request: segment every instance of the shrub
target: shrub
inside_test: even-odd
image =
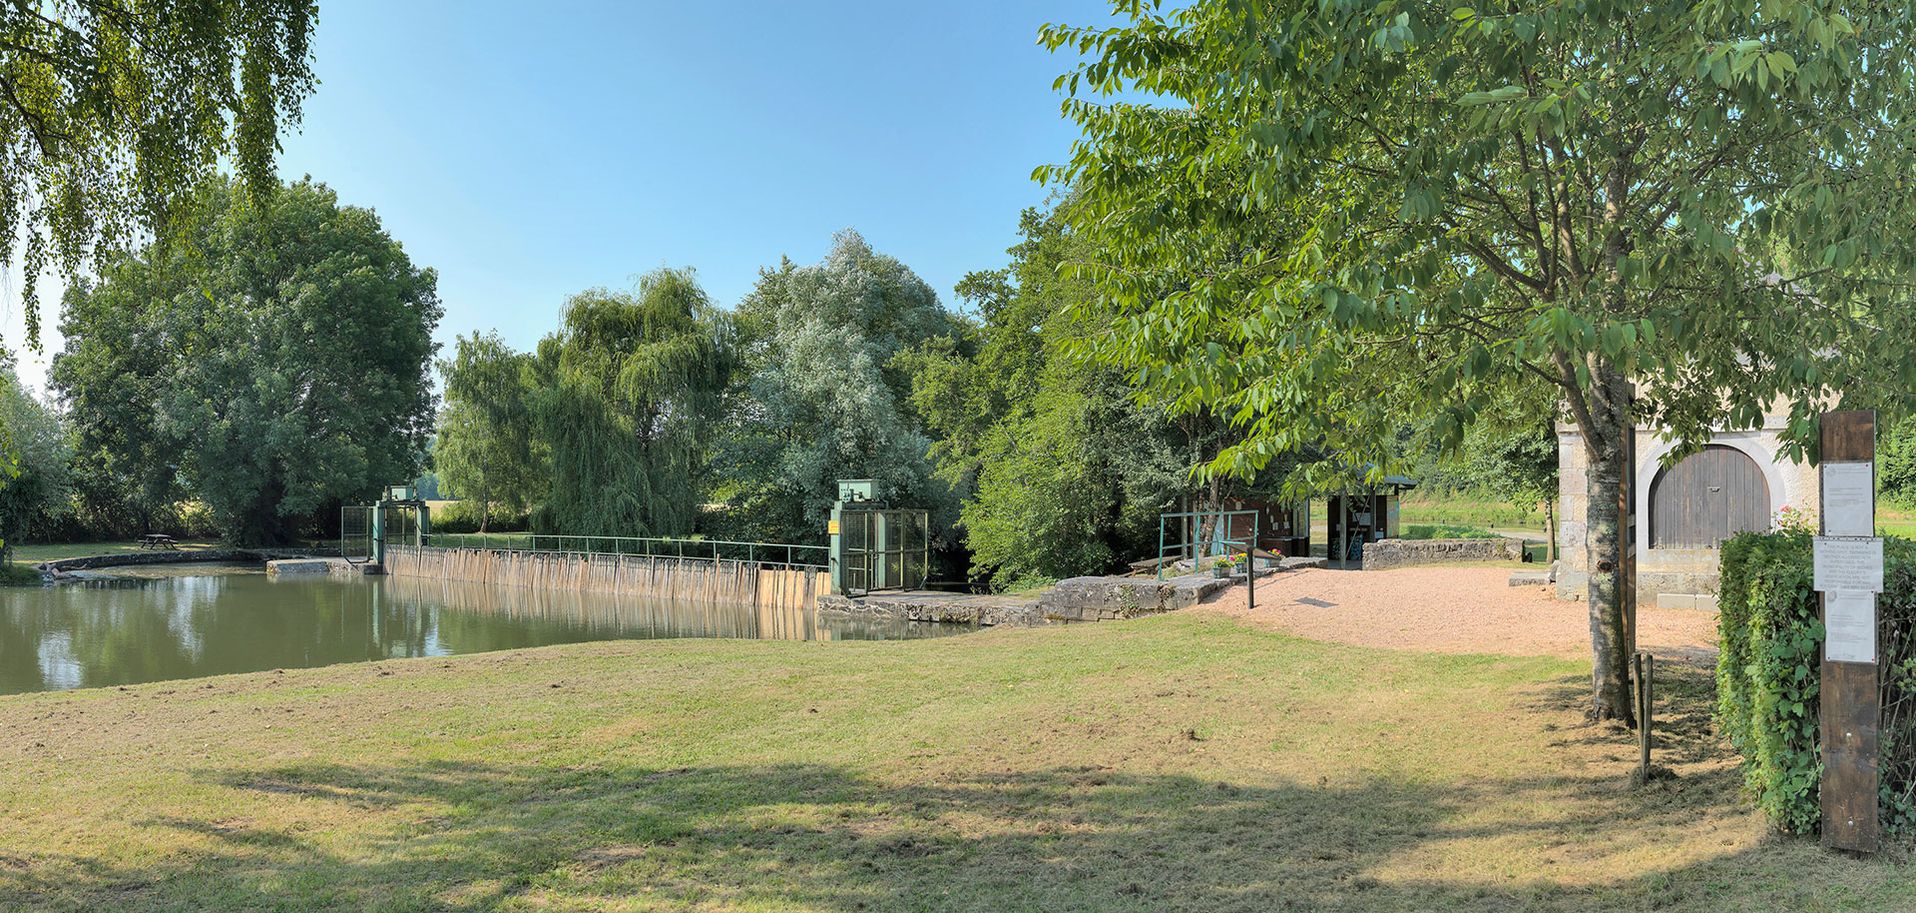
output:
[[[1739,534],[1721,548],[1717,728],[1741,755],[1747,789],[1775,827],[1786,833],[1812,833],[1819,825],[1819,781],[1822,769],[1819,742],[1820,649],[1824,636],[1813,585],[1812,537],[1802,530]],[[1916,788],[1916,644],[1909,633],[1916,618],[1916,543],[1893,538],[1886,542],[1885,592],[1878,599],[1884,717],[1880,740],[1882,755],[1881,813],[1885,831],[1905,836],[1916,834],[1916,810],[1909,798]]]
[[[476,502],[465,500],[437,504],[432,511],[430,521],[433,532],[450,533],[474,533],[479,531],[479,514]],[[489,519],[488,532],[520,532],[528,529],[528,516],[496,512]]]

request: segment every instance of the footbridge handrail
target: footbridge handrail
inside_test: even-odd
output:
[[[828,565],[828,546],[757,542],[687,537],[633,537],[530,533],[433,533],[426,537],[430,546],[439,547],[618,555],[706,560],[731,560],[822,569]]]

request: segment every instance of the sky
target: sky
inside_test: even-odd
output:
[[[313,62],[320,81],[297,132],[284,137],[280,173],[289,180],[308,175],[336,189],[343,203],[374,209],[416,264],[437,269],[444,314],[438,339],[492,328],[522,350],[555,328],[565,298],[588,287],[631,288],[640,274],[662,266],[693,268],[713,301],[729,307],[748,293],[760,267],[822,259],[835,232],[850,228],[913,269],[956,309],[953,285],[968,271],[1004,266],[1022,208],[1044,203],[1051,192],[1030,179],[1034,166],[1063,160],[1077,132],[1061,116],[1052,80],[1071,63],[1035,43],[1044,23],[1111,24],[1108,0],[860,0],[560,3],[321,0]],[[23,348],[17,276],[0,277],[0,339],[16,352]],[[43,389],[47,356],[21,351],[22,379]],[[61,345],[50,314],[43,340],[48,355]],[[41,298],[55,308],[59,285],[49,282]]]

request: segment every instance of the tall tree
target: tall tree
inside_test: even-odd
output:
[[[72,281],[94,247],[121,248],[141,227],[168,241],[187,217],[182,207],[226,159],[256,192],[278,186],[272,169],[281,127],[298,121],[301,103],[313,87],[308,38],[317,13],[313,0],[245,0],[215,3],[156,3],[115,0],[23,0],[0,7],[0,238],[8,239],[5,260],[19,267],[30,344],[38,345],[39,319],[35,282],[43,267],[57,262]]]
[[[915,378],[910,401],[937,440],[931,450],[941,476],[966,495],[959,520],[972,553],[972,575],[1001,587],[1106,571],[1150,550],[1163,504],[1198,495],[1200,483],[1192,477],[1188,429],[1156,406],[1140,402],[1120,370],[1083,361],[1076,351],[1096,326],[1072,308],[1096,295],[1093,286],[1061,269],[1093,254],[1056,214],[1027,210],[1021,217],[1022,242],[1011,249],[1012,263],[1003,270],[970,273],[957,289],[976,308],[980,322],[965,345],[941,336],[905,356]]]
[[[823,539],[838,478],[872,478],[879,483],[880,497],[898,505],[929,508],[947,525],[953,518],[956,503],[949,486],[936,478],[927,454],[931,442],[907,401],[911,386],[909,369],[895,360],[900,353],[935,337],[955,337],[959,329],[930,287],[897,259],[875,252],[856,232],[839,233],[828,256],[818,264],[800,267],[788,261],[762,273],[755,288],[736,310],[745,372],[731,399],[726,433],[717,455],[717,495],[728,504],[733,535],[761,540],[810,542]]]
[[[0,360],[0,428],[6,429],[6,439],[0,451],[6,453],[7,477],[0,480],[0,555],[10,556],[12,547],[24,536],[49,531],[70,513],[72,504],[71,467],[73,451],[58,413],[37,399],[21,384],[10,360]]]
[[[97,409],[113,418],[81,425],[83,444],[123,462],[149,459],[173,463],[187,492],[205,502],[228,538],[245,543],[279,544],[294,538],[324,510],[416,475],[431,426],[431,334],[441,314],[433,271],[416,268],[370,210],[341,206],[331,189],[303,180],[256,203],[230,181],[210,184],[182,243],[108,260],[97,285],[75,289],[62,316],[67,348],[54,359],[53,380],[74,410]],[[136,442],[131,453],[116,450],[125,441]]]
[[[550,484],[538,523],[557,532],[589,535],[672,536],[691,534],[696,521],[706,449],[731,369],[731,354],[719,317],[689,270],[660,269],[641,278],[636,294],[594,290],[575,295],[566,305],[561,331],[542,340],[530,369],[537,389],[533,402],[540,435],[549,448]]]
[[[529,356],[511,351],[495,332],[458,337],[453,358],[438,363],[444,383],[444,400],[433,454],[437,472],[460,497],[479,506],[479,531],[486,532],[495,507],[520,515],[542,499],[549,464],[543,442],[535,434],[532,392],[526,375],[532,364]]]
[[[1065,108],[1084,131],[1067,164],[1039,172],[1078,189],[1074,217],[1102,250],[1101,297],[1120,314],[1101,341],[1103,354],[1147,373],[1188,406],[1222,409],[1242,422],[1247,439],[1214,462],[1215,470],[1246,472],[1309,440],[1389,466],[1389,431],[1407,416],[1433,417],[1453,436],[1505,385],[1523,376],[1551,384],[1588,447],[1590,609],[1594,717],[1631,720],[1617,499],[1630,427],[1654,425],[1695,448],[1718,426],[1746,428],[1786,402],[1791,440],[1813,457],[1818,413],[1831,402],[1901,409],[1916,384],[1916,363],[1898,350],[1916,327],[1909,289],[1916,99],[1908,3],[1825,0],[1524,0],[1492,6],[1392,0],[1200,0],[1174,12],[1123,0],[1121,28],[1046,27],[1044,42],[1082,57],[1059,83],[1073,93]]]

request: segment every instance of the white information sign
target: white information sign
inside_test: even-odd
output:
[[[1821,495],[1824,533],[1830,536],[1874,536],[1874,462],[1858,462],[1828,462],[1821,466]]]
[[[1875,594],[1867,592],[1832,591],[1824,594],[1824,605],[1826,633],[1825,658],[1835,662],[1872,663],[1876,661],[1876,627]]]
[[[1843,538],[1821,536],[1814,538],[1814,589],[1826,593],[1841,591],[1878,593],[1883,591],[1884,565],[1883,539],[1876,537]]]

